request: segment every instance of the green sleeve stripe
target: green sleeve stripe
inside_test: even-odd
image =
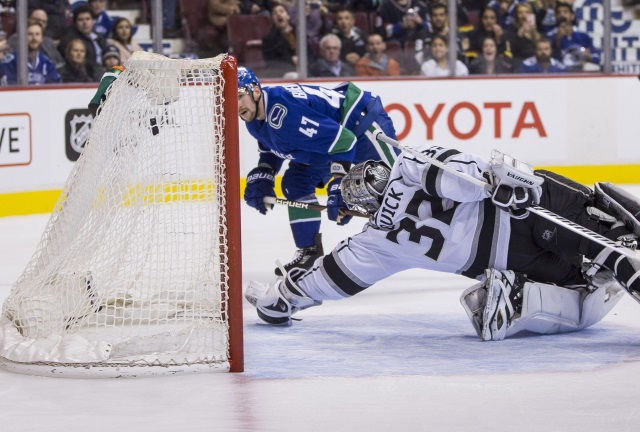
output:
[[[389,166],[393,166],[397,158],[396,154],[393,150],[393,146],[390,145],[382,141],[374,139],[373,134],[376,130],[380,129],[379,125],[375,121],[365,135],[369,138],[377,152],[379,154],[380,160],[385,161]]]
[[[345,100],[341,108],[341,124],[345,124],[346,120],[350,117],[354,108],[363,96],[363,92],[357,86],[352,83],[348,83],[347,90],[345,96]]]
[[[330,155],[347,152],[351,150],[354,146],[357,140],[355,136],[352,132],[345,128],[341,126],[340,131],[336,138],[329,149],[329,153]]]
[[[106,92],[109,87],[116,79],[120,75],[121,71],[113,67],[110,71],[104,73],[101,79],[98,89],[92,99],[91,98],[90,104],[100,105],[102,97]]]
[[[397,158],[397,155],[391,149],[388,145],[379,141],[381,148],[382,151],[385,157],[381,160],[385,160],[389,166],[393,166],[394,163]]]

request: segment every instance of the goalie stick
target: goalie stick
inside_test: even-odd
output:
[[[327,206],[317,204],[313,204],[296,201],[287,200],[283,198],[273,197],[265,197],[264,200],[265,204],[274,205],[282,205],[295,208],[314,210],[323,211],[327,209]],[[369,215],[361,213],[357,211],[344,209],[346,210],[341,210],[345,214],[351,216],[361,217],[368,218]]]
[[[627,257],[637,259],[638,257],[635,251],[615,242],[580,225],[566,219],[544,208],[537,206],[526,207],[531,212],[573,232],[591,241],[613,250]],[[402,145],[397,141],[387,136],[381,130],[375,130],[372,134],[374,138],[412,155],[421,160],[429,163],[447,172],[457,176],[484,189],[490,194],[493,192],[493,186],[457,170],[412,148]]]

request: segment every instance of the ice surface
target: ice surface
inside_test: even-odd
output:
[[[410,270],[383,282],[356,297],[303,311],[292,327],[284,328],[261,325],[250,305],[245,304],[245,373],[177,376],[122,380],[58,379],[20,375],[0,370],[0,431],[108,431],[112,432],[179,431],[515,431],[638,431],[640,423],[640,306],[627,295],[605,320],[590,329],[570,334],[547,336],[525,336],[492,343],[478,340],[457,298],[473,282],[460,276]],[[264,217],[243,204],[243,275],[245,284],[251,279],[272,281],[275,258],[288,262],[294,250],[283,207]],[[33,252],[49,216],[0,218],[0,301],[4,299]],[[360,231],[360,219],[342,228],[324,220],[323,229],[326,252],[344,236]],[[640,194],[640,187],[630,189]]]

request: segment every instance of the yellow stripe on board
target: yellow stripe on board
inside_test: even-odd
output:
[[[60,195],[61,190],[47,190],[43,191],[36,191],[0,194],[0,217],[25,215],[43,213],[50,213],[53,209]]]
[[[626,165],[596,165],[574,166],[554,166],[536,167],[536,169],[545,169],[565,176],[577,182],[589,186],[596,182],[610,182],[616,184],[640,184],[640,165],[636,164],[630,164]]]
[[[599,181],[605,181],[617,184],[640,184],[640,165],[636,164],[623,165],[561,166],[541,166],[535,168],[548,170],[563,175],[588,186]],[[0,217],[25,215],[43,213],[49,213],[53,210],[62,190],[47,190],[45,191],[37,191],[0,194]],[[198,186],[172,185],[165,184],[160,189],[145,187],[142,191],[131,188],[124,205],[142,197],[147,201],[154,202],[162,201],[167,202],[166,192],[172,197],[169,201],[178,199],[182,200],[191,198],[199,200],[210,198],[211,189],[202,183]],[[276,194],[282,197],[281,182],[281,177],[276,177]],[[241,178],[241,194],[243,194],[246,184],[246,178]],[[321,195],[326,194],[325,190],[318,189],[317,193]],[[160,195],[165,197],[160,199]]]

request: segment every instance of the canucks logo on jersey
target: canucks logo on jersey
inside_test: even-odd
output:
[[[275,129],[280,129],[282,126],[285,117],[287,113],[287,108],[281,104],[275,104],[271,110],[268,117],[268,121],[270,126]]]

